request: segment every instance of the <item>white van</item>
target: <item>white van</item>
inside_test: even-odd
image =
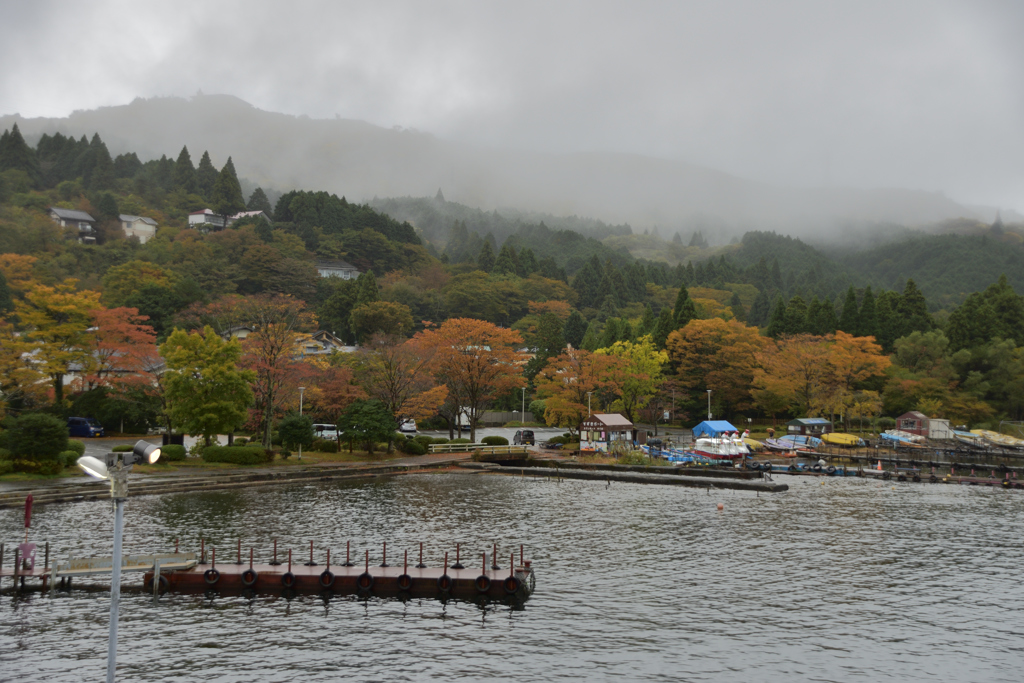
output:
[[[407,419],[402,422],[399,428],[399,432],[409,434],[407,433],[415,434],[417,431],[417,427],[416,423],[414,419]]]

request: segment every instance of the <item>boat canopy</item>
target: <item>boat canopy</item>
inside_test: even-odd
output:
[[[739,430],[728,421],[717,420],[711,421],[704,421],[700,423],[692,429],[693,438],[704,437],[718,437],[726,433],[739,432]]]

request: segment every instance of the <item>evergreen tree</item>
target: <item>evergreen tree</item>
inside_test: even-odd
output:
[[[213,165],[208,152],[204,151],[196,171],[197,190],[199,194],[208,200],[212,197],[213,190],[218,178],[218,173]],[[282,220],[278,217],[277,220]]]
[[[902,337],[901,330],[902,326],[898,309],[900,302],[900,296],[894,291],[881,291],[875,300],[876,316],[876,340],[887,353],[892,352],[896,338]]]
[[[605,327],[600,340],[600,348],[608,348],[621,339],[620,320],[617,318],[610,318],[605,322]]]
[[[808,314],[807,303],[798,295],[794,295],[786,306],[785,323],[786,334],[793,335],[805,333],[809,331],[807,328]]]
[[[539,269],[536,258],[531,248],[525,248],[518,255],[518,275],[521,277],[528,277]]]
[[[897,310],[903,325],[900,336],[916,331],[924,332],[929,331],[934,327],[934,323],[928,311],[925,298],[912,279],[907,279],[903,294],[900,298]]]
[[[95,134],[90,143],[90,150],[93,154],[93,164],[86,185],[89,189],[95,191],[109,189],[113,186],[115,178],[114,174],[113,161],[105,144],[100,138],[98,134]]]
[[[730,301],[730,309],[734,317],[737,321],[744,322],[746,321],[746,314],[743,306],[738,294],[734,292]]]
[[[771,337],[777,338],[787,333],[786,314],[787,310],[785,302],[780,294],[776,298],[766,330],[766,334]]]
[[[215,213],[225,216],[230,216],[245,210],[245,204],[241,188],[230,156],[217,178],[210,198],[211,208]]]
[[[196,172],[186,145],[183,147],[175,163],[173,184],[175,190],[189,194],[193,194],[197,192],[198,185]]]
[[[493,272],[499,274],[516,275],[518,270],[517,255],[514,248],[507,240],[503,245],[495,262]]]
[[[784,285],[780,267],[777,258],[774,258],[772,262],[770,273],[770,284],[772,289],[776,292],[780,293],[783,291]]]
[[[838,329],[849,334],[857,334],[860,327],[858,304],[855,291],[852,284],[848,289],[839,320]]]
[[[0,271],[0,316],[14,309],[13,299],[11,291],[6,279],[2,271]]]
[[[272,215],[273,211],[269,200],[261,187],[257,187],[251,195],[246,205],[247,210],[252,211],[263,211],[268,217]]]
[[[637,332],[639,336],[647,335],[653,333],[657,323],[657,319],[650,304],[645,305],[643,315],[638,327]]]
[[[682,245],[682,239],[680,233],[677,231],[674,235],[672,239],[672,243]]]
[[[478,269],[485,272],[491,272],[495,266],[495,258],[491,242],[485,239],[476,260]]]
[[[588,326],[587,330],[581,343],[581,348],[590,351],[595,351],[598,347],[600,338],[596,321],[591,321]]]
[[[858,326],[856,336],[877,336],[877,319],[875,297],[870,286],[866,286],[858,316]]]
[[[838,321],[836,315],[834,303],[827,297],[821,302],[820,311],[823,334],[834,334],[837,329]]]
[[[143,169],[143,165],[136,154],[133,152],[126,154],[121,154],[115,157],[113,164],[113,171],[116,179],[128,179],[136,177]]]
[[[689,298],[686,286],[680,288],[673,311],[673,319],[677,330],[684,327],[692,320],[696,318],[697,314],[694,302]]]
[[[587,330],[587,322],[578,311],[573,310],[570,314],[564,325],[563,336],[567,344],[575,348],[580,348]]]
[[[372,271],[368,270],[357,278],[356,285],[357,285],[355,307],[365,304],[380,301],[379,290],[375,277]]]
[[[119,210],[117,202],[114,196],[108,192],[103,192],[100,196],[97,206],[97,209],[101,217],[110,220],[119,220]]]
[[[761,288],[753,303],[750,311],[747,317],[747,323],[761,327],[765,326],[768,322],[769,317],[771,313],[771,301],[767,293],[766,288]]]
[[[5,130],[0,137],[0,172],[11,170],[20,170],[26,172],[34,185],[38,185],[41,179],[41,175],[38,161],[35,151],[27,145],[16,123],[14,123],[10,131]]]
[[[623,306],[628,302],[628,288],[624,279],[621,271],[609,261],[605,265],[605,272],[604,279],[601,286],[601,293],[606,297],[610,297],[616,308]]]
[[[657,321],[652,337],[653,343],[660,349],[664,349],[667,341],[667,337],[677,328],[671,311],[666,307],[662,309]]]
[[[601,304],[599,297],[603,275],[603,269],[596,255],[590,258],[576,274],[573,279],[572,286],[578,296],[578,307],[583,308],[595,308]]]

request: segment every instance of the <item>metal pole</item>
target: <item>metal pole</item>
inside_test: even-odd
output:
[[[712,390],[708,389],[707,391],[708,397],[708,418],[709,422],[712,419],[711,406],[710,402]]]
[[[303,413],[303,405],[304,387],[299,387],[300,393],[300,418]],[[300,442],[298,449],[298,460],[302,461],[301,460],[302,456],[302,445]]]
[[[523,387],[522,390],[523,394],[522,403],[522,413],[521,418],[524,422],[525,420],[525,397],[526,387]]]
[[[588,397],[588,417],[590,417],[592,413],[591,408],[591,396],[592,392],[586,392]]]
[[[113,547],[112,568],[111,599],[107,670],[107,683],[114,683],[115,679],[117,646],[118,611],[120,588],[122,553],[123,518],[123,511],[125,499],[121,498],[115,498],[114,549]]]

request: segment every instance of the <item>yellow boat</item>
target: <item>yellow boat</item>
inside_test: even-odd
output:
[[[989,430],[978,429],[970,431],[971,433],[982,438],[986,441],[997,446],[1013,448],[1024,448],[1024,440],[1013,437]]]
[[[765,449],[765,447],[763,443],[753,438],[746,437],[741,440],[751,451],[755,451],[759,452]]]
[[[865,446],[864,442],[861,438],[851,434],[831,432],[824,434],[820,437],[822,441],[831,445],[835,445],[845,447]]]

